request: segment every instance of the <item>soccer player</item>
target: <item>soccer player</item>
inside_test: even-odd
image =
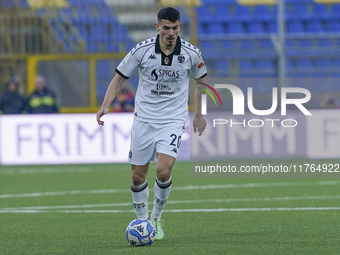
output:
[[[132,168],[132,177],[131,186],[134,209],[138,219],[148,219],[148,203],[149,191],[146,179],[150,161],[157,160],[156,171],[156,178],[154,188],[154,204],[150,219],[156,229],[156,240],[162,240],[164,236],[161,214],[166,203],[172,186],[171,171],[176,159],[188,114],[188,98],[190,71],[196,82],[196,87],[204,87],[199,83],[206,83],[206,68],[199,49],[178,37],[181,27],[179,11],[168,6],[158,12],[158,22],[154,25],[159,33],[156,37],[150,38],[138,44],[129,52],[116,69],[117,73],[110,83],[100,110],[97,114],[97,121],[99,125],[103,125],[102,116],[108,112],[108,108],[117,94],[123,82],[131,76],[135,68],[139,68],[139,81],[135,97],[134,120],[131,133],[131,144],[128,161]],[[206,122],[200,111],[202,89],[196,89],[196,111],[193,123],[194,132],[201,135],[206,126]]]

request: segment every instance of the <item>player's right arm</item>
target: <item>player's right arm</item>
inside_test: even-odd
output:
[[[102,105],[100,109],[97,114],[97,121],[99,125],[104,125],[104,121],[100,120],[102,116],[108,113],[108,108],[116,96],[124,81],[130,77],[135,69],[139,66],[140,60],[143,53],[142,48],[143,50],[144,43],[140,43],[134,47],[134,49],[129,52],[121,62],[116,69],[117,73],[110,83],[108,88]]]
[[[96,116],[98,124],[100,125],[104,125],[104,121],[100,120],[102,116],[108,113],[108,107],[109,107],[116,96],[122,85],[125,80],[121,75],[118,74],[117,73],[111,81],[106,92],[102,105]]]

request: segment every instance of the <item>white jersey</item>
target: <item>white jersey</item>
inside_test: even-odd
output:
[[[139,81],[135,97],[135,118],[141,121],[155,123],[166,123],[176,121],[186,122],[188,115],[188,96],[190,76],[190,72],[195,79],[204,77],[207,73],[206,68],[199,49],[178,37],[173,53],[167,56],[161,51],[159,43],[159,36],[146,40],[136,45],[127,55],[117,67],[116,72],[127,80],[131,75],[137,66],[139,70]]]

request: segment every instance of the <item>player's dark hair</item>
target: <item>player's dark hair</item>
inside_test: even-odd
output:
[[[176,9],[171,7],[167,7],[162,9],[158,12],[158,22],[162,21],[160,20],[163,19],[168,20],[174,23],[180,20],[180,12]]]

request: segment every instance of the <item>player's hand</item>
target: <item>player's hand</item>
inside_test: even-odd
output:
[[[97,122],[99,125],[104,125],[104,121],[100,120],[100,118],[104,115],[108,113],[108,109],[106,108],[102,108],[97,112],[96,116]]]
[[[201,136],[201,135],[205,129],[206,127],[206,121],[203,116],[202,114],[196,113],[193,121],[193,125],[194,133],[196,133],[198,131],[199,136]]]

